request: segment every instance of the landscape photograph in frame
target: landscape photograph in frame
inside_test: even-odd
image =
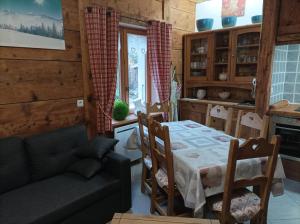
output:
[[[33,48],[65,50],[64,32],[62,10],[61,0],[0,0],[0,46]]]

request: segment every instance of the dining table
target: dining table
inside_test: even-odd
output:
[[[169,131],[172,154],[173,154],[174,174],[176,185],[183,198],[186,207],[194,209],[195,214],[202,214],[203,208],[206,202],[206,198],[223,192],[229,151],[230,145],[230,141],[235,138],[220,131],[195,122],[190,120],[184,120],[186,121],[165,122],[161,124],[169,127]],[[237,179],[252,178],[261,175],[265,172],[266,158],[255,158],[238,161],[235,178]],[[277,196],[282,195],[284,191],[283,184],[283,180],[285,176],[280,155],[277,161],[277,165],[275,170],[272,187],[272,195]],[[238,139],[241,145],[246,140]],[[144,127],[145,135],[148,136],[147,129]],[[137,128],[137,133],[139,133]]]

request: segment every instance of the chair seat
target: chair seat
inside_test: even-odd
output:
[[[148,170],[151,170],[152,168],[152,161],[150,156],[148,154],[144,159],[144,163]]]
[[[252,219],[260,210],[260,199],[257,195],[250,191],[246,189],[244,189],[233,193],[231,204],[230,212],[236,221],[240,223],[245,222]],[[212,210],[216,212],[222,212],[223,196],[219,195],[212,199],[213,203],[212,204]]]
[[[156,172],[155,177],[156,179],[158,184],[161,188],[168,187],[168,177],[166,173],[163,169],[159,169],[157,173]]]

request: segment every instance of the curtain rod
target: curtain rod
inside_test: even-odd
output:
[[[138,21],[139,23],[143,23],[145,26],[150,25],[151,25],[152,21],[150,20],[145,21],[146,19],[145,17],[145,20],[144,20],[132,17],[121,15],[119,16],[122,18],[123,18],[131,20]],[[111,15],[111,11],[109,10],[114,10],[113,8],[109,7],[108,8],[107,15]],[[92,9],[92,6],[87,6],[89,7],[86,7],[89,13],[91,13]],[[165,20],[162,20],[162,22],[166,22],[167,23]],[[96,6],[98,6],[97,4]]]

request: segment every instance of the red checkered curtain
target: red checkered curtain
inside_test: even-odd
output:
[[[102,134],[108,131],[112,131],[112,113],[115,96],[117,75],[118,49],[118,35],[119,15],[114,11],[101,7],[89,7],[85,9],[85,17],[90,63],[92,75],[95,100],[96,100],[97,114],[97,129],[98,133]]]
[[[170,100],[170,89],[171,77],[170,73],[171,59],[171,39],[172,25],[164,22],[155,21],[151,21],[147,29],[147,35],[148,43],[147,41],[148,63],[149,69],[153,85],[155,86],[152,88],[157,90],[160,102],[162,103]],[[152,98],[152,103],[154,103],[153,100],[155,97],[154,95]]]

